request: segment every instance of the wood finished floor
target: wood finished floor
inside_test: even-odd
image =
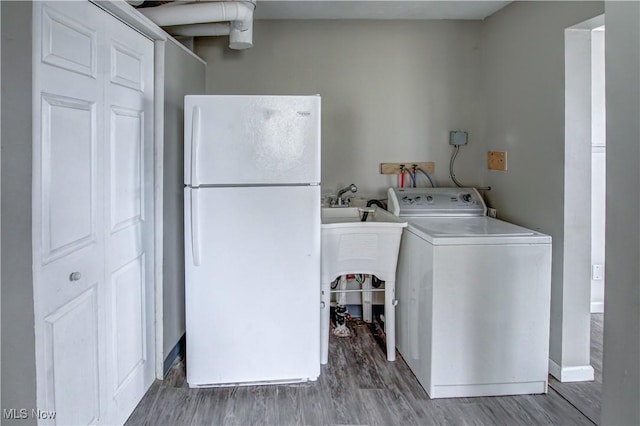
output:
[[[561,395],[589,418],[593,423],[600,424],[601,400],[602,376],[603,344],[603,320],[604,314],[591,314],[591,344],[590,348],[591,364],[594,369],[594,381],[588,382],[562,383],[550,376],[549,386]]]
[[[164,381],[155,381],[127,421],[126,426],[143,425],[583,425],[593,425],[599,417],[599,391],[573,389],[575,384],[552,383],[546,395],[442,399],[431,400],[401,357],[395,362],[387,362],[384,351],[383,333],[377,324],[371,325],[352,319],[349,324],[354,336],[348,339],[331,336],[329,363],[322,367],[320,379],[314,383],[291,385],[257,386],[205,389],[188,389],[185,379],[183,362],[176,363]],[[589,395],[582,404],[585,393]]]

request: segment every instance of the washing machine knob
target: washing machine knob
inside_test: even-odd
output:
[[[467,203],[472,201],[472,197],[471,194],[467,193],[464,194],[463,193],[461,197],[464,202],[468,202]]]
[[[427,202],[432,203],[433,201],[433,196],[429,195],[427,195],[426,198]]]

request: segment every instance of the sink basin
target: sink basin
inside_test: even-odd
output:
[[[395,284],[396,267],[402,231],[407,224],[383,209],[351,207],[347,208],[322,208],[321,223],[321,364],[328,363],[329,319],[331,284],[337,277],[353,273],[372,274],[385,282],[385,324],[387,355],[387,361],[395,361]],[[367,220],[363,222],[360,217],[367,210]]]
[[[352,226],[355,221],[362,224],[358,226],[366,226],[373,225],[374,227],[383,226],[401,227],[406,226],[406,222],[400,221],[397,217],[385,210],[380,209],[377,207],[371,207],[367,208],[363,207],[326,207],[322,209],[321,217],[323,228],[329,228],[329,225]],[[360,222],[365,212],[368,214],[365,222]]]
[[[408,224],[387,211],[377,208],[364,208],[350,207],[348,208],[322,208],[321,223],[321,236],[322,280],[335,280],[338,276],[353,273],[372,274],[383,280],[395,280],[395,272],[402,230]],[[365,211],[369,212],[366,221],[362,223],[361,218]]]

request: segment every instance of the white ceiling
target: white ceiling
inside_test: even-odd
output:
[[[439,1],[425,0],[264,0],[257,0],[257,7],[254,15],[256,19],[479,19],[483,19],[512,2],[510,1],[456,0]]]

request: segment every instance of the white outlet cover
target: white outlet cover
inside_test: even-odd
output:
[[[593,266],[592,264],[592,280],[596,281],[600,281],[603,280],[603,265],[598,264],[594,264]]]

